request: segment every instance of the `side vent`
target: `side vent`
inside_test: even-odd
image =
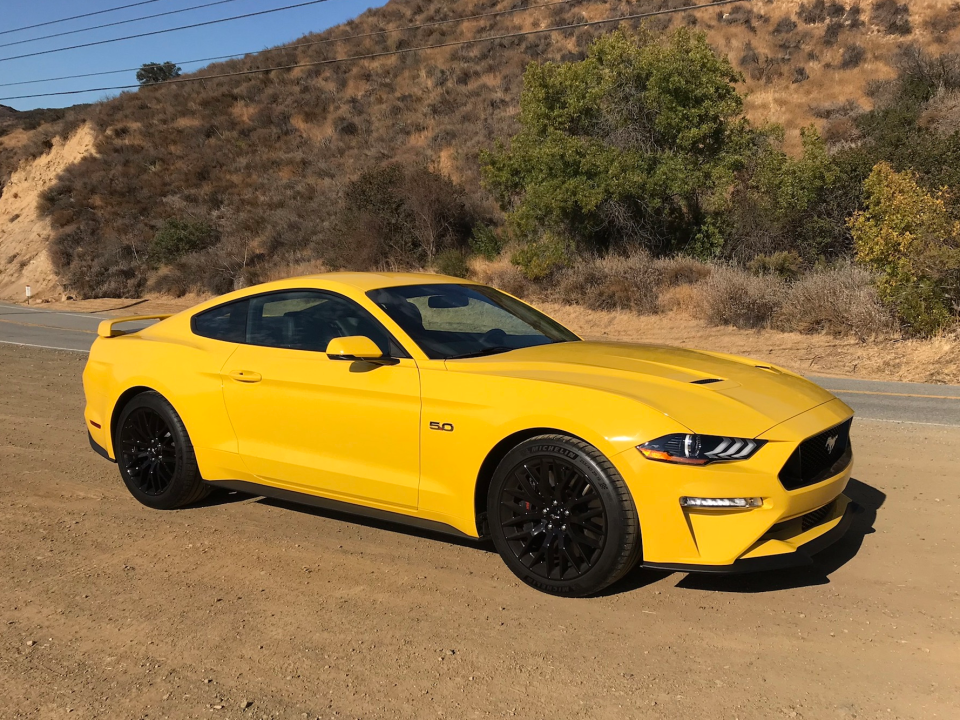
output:
[[[724,381],[722,379],[714,378],[708,378],[706,379],[696,380],[691,382],[691,384],[704,385],[708,385]]]

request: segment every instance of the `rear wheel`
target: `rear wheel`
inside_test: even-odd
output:
[[[598,592],[623,576],[637,564],[641,550],[640,528],[636,510],[624,481],[612,464],[594,447],[581,440],[561,435],[544,435],[525,441],[508,453],[497,468],[488,493],[487,514],[494,543],[508,567],[526,583],[542,591],[559,596],[583,596]]]
[[[116,429],[115,452],[123,481],[133,496],[144,505],[156,509],[175,509],[198,501],[210,493],[210,489],[201,479],[193,447],[182,421],[170,403],[158,393],[150,391],[136,396],[122,410]]]

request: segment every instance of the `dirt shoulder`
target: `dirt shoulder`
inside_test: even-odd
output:
[[[960,430],[863,422],[857,428],[857,497],[868,509],[856,530],[812,569],[726,580],[636,571],[601,598],[562,601],[539,594],[520,584],[488,548],[241,496],[221,496],[205,506],[169,513],[149,511],[136,503],[121,485],[116,467],[91,453],[82,425],[81,356],[0,345],[5,378],[0,393],[0,718],[361,718],[701,718],[952,718],[960,704],[960,640],[954,619],[959,588],[955,528],[959,497],[952,458],[960,456]]]
[[[846,376],[870,379],[949,384],[960,384],[960,338],[951,336],[930,340],[885,340],[860,342],[854,338],[779,332],[767,330],[757,331],[739,330],[728,326],[712,327],[678,312],[643,317],[634,313],[594,311],[575,306],[546,303],[533,303],[587,339],[673,345],[742,355],[777,364],[805,374]],[[178,312],[204,300],[195,296],[184,298],[150,298],[136,301],[108,299],[49,303],[37,306],[46,309],[79,312],[104,312],[117,315],[130,315]]]

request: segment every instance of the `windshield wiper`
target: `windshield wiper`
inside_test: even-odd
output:
[[[446,359],[463,359],[474,358],[498,354],[509,352],[518,348],[503,346],[492,346],[476,352],[450,357]]]

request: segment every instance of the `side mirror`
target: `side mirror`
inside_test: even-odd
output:
[[[333,360],[358,361],[377,362],[385,359],[381,350],[371,339],[363,336],[352,336],[332,339],[326,350],[327,356]]]

